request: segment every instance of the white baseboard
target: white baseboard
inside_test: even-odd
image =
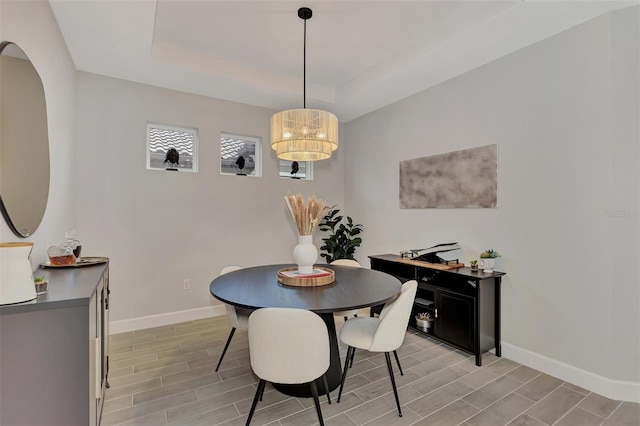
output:
[[[611,399],[640,403],[640,382],[634,382],[617,380],[613,380],[547,357],[507,343],[502,342],[502,356],[529,367],[550,375]]]
[[[225,315],[225,309],[223,305],[205,307],[160,314],[141,317],[124,320],[112,321],[109,322],[109,334],[116,334],[131,331],[155,327],[195,320]]]

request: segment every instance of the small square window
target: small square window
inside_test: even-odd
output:
[[[230,175],[248,176],[261,177],[261,142],[260,138],[222,133],[220,139],[220,170],[221,174]]]
[[[284,178],[288,178],[306,180],[313,180],[313,162],[302,162],[283,160],[279,160],[279,177]]]
[[[185,128],[149,123],[147,129],[147,169],[158,170],[184,171],[189,172],[197,172],[197,151],[198,133],[197,129],[189,128]]]

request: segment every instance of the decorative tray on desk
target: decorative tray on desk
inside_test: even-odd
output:
[[[57,265],[53,264],[49,261],[41,263],[41,266],[49,268],[68,268],[88,266],[98,264],[105,263],[110,259],[107,257],[82,257],[78,259],[77,258],[76,263],[68,265]]]
[[[304,275],[297,273],[297,267],[288,267],[290,268],[285,268],[278,271],[278,282],[286,285],[302,287],[311,287],[327,285],[333,283],[335,280],[335,273],[332,269],[321,267],[315,267],[313,273]]]

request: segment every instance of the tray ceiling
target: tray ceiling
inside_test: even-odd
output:
[[[302,107],[303,22],[297,15],[297,9],[304,5],[313,9],[313,16],[307,23],[307,107],[325,109],[335,113],[343,123],[435,85],[612,10],[632,5],[639,1],[398,1],[259,1],[49,0],[77,70],[278,110]]]

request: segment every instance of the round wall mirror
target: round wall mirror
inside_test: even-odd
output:
[[[15,43],[3,41],[0,45],[0,207],[7,224],[16,235],[23,238],[32,235],[41,223],[46,208],[49,191],[50,170],[48,132],[45,97],[42,82],[37,72],[24,52]]]

